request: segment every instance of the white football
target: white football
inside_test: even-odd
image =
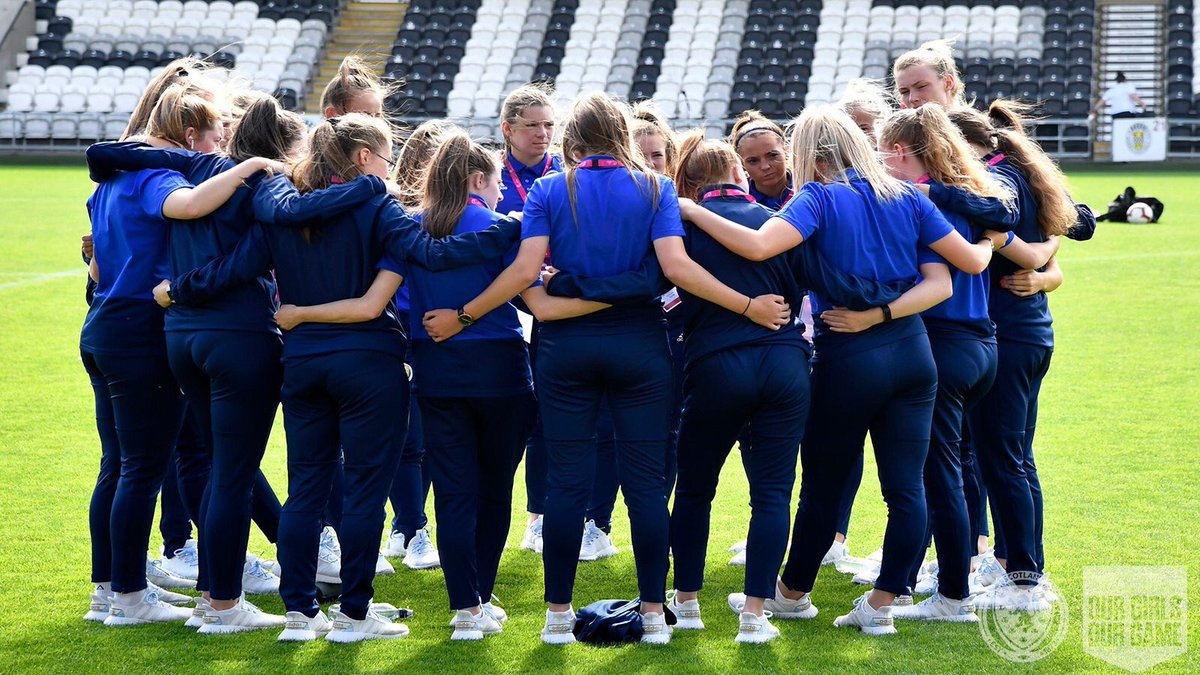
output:
[[[1127,209],[1126,214],[1127,222],[1134,224],[1145,224],[1151,222],[1154,216],[1153,211],[1150,206],[1143,202],[1135,202]]]

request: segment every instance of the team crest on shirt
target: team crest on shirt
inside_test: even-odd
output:
[[[1139,122],[1130,126],[1127,132],[1126,137],[1127,147],[1133,152],[1139,153],[1147,150],[1149,129],[1146,124]]]

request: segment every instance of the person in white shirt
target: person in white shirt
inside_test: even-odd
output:
[[[1126,82],[1126,78],[1123,72],[1118,71],[1116,75],[1116,83],[1103,94],[1093,110],[1093,116],[1100,111],[1103,106],[1107,105],[1109,113],[1113,119],[1139,116],[1145,108],[1145,104],[1138,94],[1134,84]]]

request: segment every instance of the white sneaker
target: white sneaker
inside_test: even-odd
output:
[[[901,607],[910,607],[914,604],[912,595],[902,594],[895,597],[892,604],[892,608]]]
[[[406,625],[392,622],[378,614],[369,610],[363,620],[354,620],[339,611],[331,610],[332,628],[325,638],[328,642],[341,643],[349,643],[380,639],[399,639],[408,635],[409,630]]]
[[[858,628],[865,634],[875,636],[894,634],[896,630],[893,624],[892,607],[886,606],[876,609],[871,608],[867,600],[871,592],[868,591],[855,601],[854,606],[850,613],[836,618],[832,625],[836,627],[853,627]]]
[[[744,548],[732,556],[729,561],[729,565],[742,566],[746,566],[747,552]]]
[[[619,550],[612,542],[610,535],[597,527],[594,520],[588,520],[585,524],[579,556],[579,561],[583,562],[596,560],[618,554]]]
[[[1006,579],[990,587],[983,593],[971,599],[977,610],[1001,610],[1033,612],[1049,611],[1052,607],[1035,586],[1019,586]]]
[[[647,644],[664,645],[670,642],[672,632],[671,627],[666,622],[664,613],[652,612],[648,612],[642,615],[643,631],[641,642]]]
[[[166,590],[156,585],[155,583],[148,581],[147,590],[156,592],[160,600],[169,604],[176,605],[181,605],[189,603],[193,601],[194,597]]]
[[[176,577],[167,572],[162,566],[159,560],[146,559],[146,575],[147,581],[163,588],[186,589],[193,589],[197,583],[193,580]]]
[[[473,641],[482,640],[485,636],[501,632],[502,628],[501,624],[488,613],[481,608],[478,614],[473,614],[468,610],[457,610],[453,622],[454,631],[451,636],[450,640],[458,640]]]
[[[175,577],[195,581],[198,577],[198,560],[197,543],[195,539],[189,539],[184,547],[174,550],[172,558],[162,557],[159,561],[161,568],[169,574]]]
[[[542,532],[543,524],[543,515],[538,515],[536,519],[528,523],[522,538],[521,548],[541,554],[543,550]]]
[[[689,600],[679,604],[675,592],[669,592],[668,608],[676,615],[677,621],[674,628],[681,630],[703,630],[705,626],[702,620],[699,600]]]
[[[384,551],[381,550],[378,555],[375,570],[375,575],[388,575],[395,574],[396,571],[392,564],[386,559]]]
[[[913,594],[924,595],[930,595],[938,592],[938,577],[934,575],[922,578],[918,580],[916,585],[913,589]]]
[[[854,575],[853,579],[853,583],[861,585],[873,586],[876,582],[881,571],[881,563],[876,563],[873,567],[861,570]]]
[[[1052,604],[1058,602],[1059,598],[1055,589],[1050,582],[1048,573],[1043,573],[1038,583],[1035,588],[1035,592],[1048,602]]]
[[[242,586],[245,593],[255,595],[277,594],[279,590],[280,578],[266,568],[258,557],[247,553],[242,578]]]
[[[867,560],[870,560],[876,562],[882,562],[883,558],[883,548],[882,546],[877,549],[867,556]]]
[[[821,565],[832,565],[845,558],[849,555],[849,551],[845,542],[834,540],[822,560]]]
[[[483,610],[489,614],[494,619],[498,622],[503,623],[509,619],[505,609],[497,604],[498,600],[493,593],[490,601],[482,604]]]
[[[572,644],[576,642],[573,632],[576,616],[572,608],[562,612],[546,611],[546,621],[541,634],[542,643],[555,645]]]
[[[818,615],[818,609],[812,604],[811,593],[798,600],[792,600],[784,597],[776,585],[776,593],[774,598],[768,598],[764,600],[764,609],[770,612],[773,617],[781,619],[812,619]],[[743,593],[733,593],[728,596],[729,608],[739,615],[743,613],[747,595]]]
[[[900,619],[965,623],[978,623],[974,605],[970,600],[958,600],[946,598],[936,593],[916,605],[902,606],[893,606],[892,613],[893,618]]]
[[[203,625],[206,614],[212,610],[211,606],[201,598],[196,598],[194,607],[192,610],[192,614],[185,622],[185,627],[194,629],[198,629]]]
[[[384,556],[391,557],[403,558],[406,553],[406,542],[405,537],[400,531],[392,530],[389,535],[383,550]]]
[[[110,597],[110,614],[104,621],[104,626],[124,626],[185,621],[191,614],[191,609],[176,607],[161,600],[157,591],[150,589],[135,594],[135,598],[123,602],[119,593]]]
[[[300,612],[287,611],[285,627],[277,639],[282,642],[310,642],[326,635],[332,630],[333,625],[322,611],[318,610],[316,616],[311,618]]]
[[[747,612],[740,613],[738,634],[735,638],[735,642],[743,644],[762,644],[770,641],[781,635],[778,629],[769,622],[770,613],[765,611],[762,616]]]
[[[742,540],[730,546],[728,550],[731,553],[738,553],[746,550],[747,546],[747,540]]]
[[[95,585],[94,591],[90,595],[90,603],[89,610],[83,617],[86,621],[104,622],[110,613],[112,592],[107,582]]]
[[[325,526],[322,530],[318,552],[318,562],[316,572],[316,581],[331,584],[341,584],[340,573],[341,554],[340,545],[337,539],[336,531],[330,526]]]
[[[430,538],[428,528],[417,531],[409,543],[403,563],[411,569],[428,569],[440,567],[440,557]]]
[[[1000,565],[994,555],[989,554],[981,557],[976,573],[982,586],[991,586],[1007,578],[1007,574],[1003,567]]]
[[[286,623],[285,616],[265,613],[247,600],[243,594],[234,607],[224,610],[210,609],[206,611],[203,624],[198,630],[198,634],[230,634],[270,628],[283,627]]]
[[[393,605],[389,603],[376,602],[372,600],[369,606],[369,611],[373,612],[390,621],[395,621],[399,618],[401,613],[399,609]],[[341,613],[341,602],[332,604],[329,608],[331,612],[336,611]]]

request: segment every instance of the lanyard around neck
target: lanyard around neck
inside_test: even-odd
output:
[[[520,197],[522,204],[527,200],[527,192],[510,159],[510,154],[506,153],[504,161],[505,167],[510,177],[514,187]],[[539,176],[545,176],[551,168],[553,159],[551,155],[547,153],[546,158]]]

